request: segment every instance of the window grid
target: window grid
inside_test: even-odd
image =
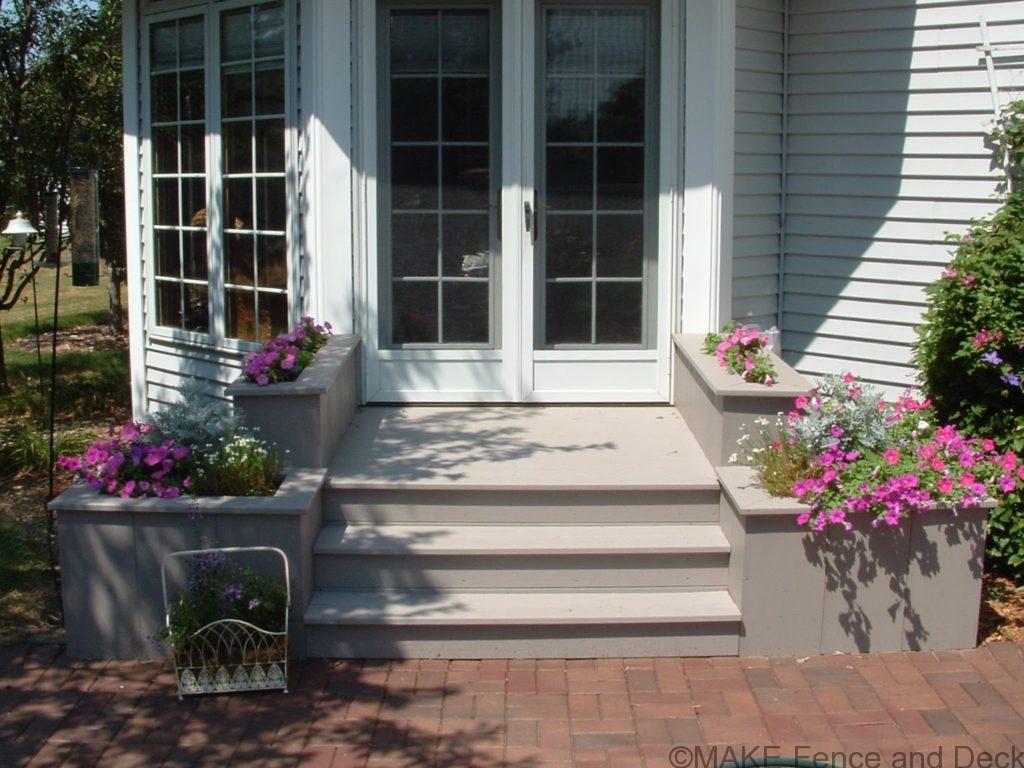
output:
[[[205,132],[205,20],[203,16],[192,16],[156,24],[150,28],[150,116],[154,137],[163,136],[165,141],[154,141],[150,171],[153,182],[153,263],[156,324],[201,333],[209,332],[209,307],[207,235],[207,202]],[[185,153],[186,131],[189,127],[200,129],[191,131],[190,152],[200,151],[199,158]],[[164,200],[169,184],[174,186],[173,211],[169,211]],[[186,208],[185,188],[195,193],[197,181],[202,195],[188,197],[193,206]],[[198,77],[190,77],[190,90],[187,94],[182,79],[196,73]],[[182,52],[188,47],[191,55],[187,60]],[[174,105],[168,110],[169,91]]]
[[[445,234],[445,217],[488,216],[488,231],[492,230],[494,213],[490,198],[487,209],[446,207],[444,153],[447,148],[479,148],[487,150],[487,167],[491,164],[491,143],[489,139],[482,141],[451,139],[445,137],[444,109],[445,101],[444,87],[447,80],[481,80],[488,83],[488,126],[493,117],[490,113],[491,50],[488,50],[487,70],[482,72],[452,72],[444,63],[445,46],[444,29],[446,10],[437,8],[433,13],[436,23],[436,55],[433,72],[390,72],[389,100],[395,81],[434,80],[437,109],[435,124],[436,136],[435,140],[389,139],[391,152],[396,148],[415,147],[435,149],[436,192],[438,203],[436,207],[403,208],[391,206],[389,219],[396,216],[431,217],[435,219],[436,235],[435,271],[433,275],[395,275],[393,267],[390,276],[393,305],[399,305],[399,295],[395,284],[431,284],[435,286],[437,309],[435,323],[436,344],[460,343],[463,339],[450,340],[445,336],[445,285],[488,285],[487,302],[489,308],[493,300],[491,279],[492,265],[489,257],[485,276],[459,275],[445,274],[444,255],[446,245]],[[488,29],[492,19],[488,11]],[[392,327],[392,341],[396,335]],[[488,339],[492,330],[488,327]]]
[[[284,12],[280,1],[221,11],[221,130],[224,160],[223,183],[223,272],[227,337],[263,341],[288,328],[288,273],[286,151],[284,139],[286,66],[284,44]],[[247,55],[231,55],[227,38],[231,33],[231,24],[245,17]],[[235,103],[231,79],[240,76],[249,80],[245,102]],[[270,55],[260,55],[257,48],[261,32],[274,48]],[[260,147],[260,131],[266,132],[277,146]],[[280,73],[279,88],[271,80],[274,73]],[[239,189],[244,190],[241,202],[233,198]],[[238,142],[231,147],[231,137],[237,131]],[[260,169],[261,155],[264,163],[275,167]],[[261,81],[270,87],[261,92]],[[266,109],[268,101],[278,109]],[[241,159],[233,154],[241,149]],[[279,226],[260,226],[273,222]]]
[[[593,9],[573,12],[587,17],[590,39],[589,71],[581,72],[545,68],[546,93],[550,92],[547,86],[553,80],[572,80],[589,81],[590,141],[550,140],[545,131],[545,155],[549,149],[578,148],[590,150],[590,206],[573,205],[566,209],[549,210],[547,215],[545,245],[550,252],[551,237],[549,224],[551,218],[590,217],[589,275],[552,275],[550,259],[545,258],[545,285],[589,284],[589,339],[580,341],[593,345],[603,343],[598,323],[598,287],[603,284],[607,286],[639,284],[641,308],[646,305],[646,278],[641,274],[634,276],[601,276],[598,269],[599,229],[600,216],[644,216],[644,208],[602,208],[599,204],[599,160],[602,149],[633,148],[643,152],[646,146],[645,141],[604,140],[600,133],[599,85],[602,81],[611,83],[638,79],[646,85],[646,65],[636,73],[601,71],[597,22],[603,11]],[[549,326],[551,318],[549,310],[545,315],[545,343],[552,345]],[[545,162],[546,185],[550,180],[551,171]],[[643,13],[644,37],[646,41],[647,13]],[[642,126],[646,116],[642,111],[640,118]],[[546,15],[549,21],[553,12],[549,10]],[[546,47],[551,39],[545,39]]]

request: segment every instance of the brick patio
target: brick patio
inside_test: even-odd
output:
[[[0,765],[129,765],[418,766],[670,766],[670,749],[713,744],[723,747],[778,745],[784,754],[801,745],[826,752],[931,752],[943,748],[944,764],[967,768],[968,750],[1002,753],[1024,750],[1024,654],[1020,645],[1002,644],[960,653],[913,653],[783,659],[605,659],[594,661],[415,661],[375,663],[312,660],[293,667],[292,693],[177,700],[169,667],[156,663],[85,663],[69,661],[56,646],[0,649]],[[962,747],[958,764],[953,748]]]

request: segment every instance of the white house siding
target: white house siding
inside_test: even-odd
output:
[[[733,290],[733,317],[768,328],[776,324],[778,316],[781,184],[783,84],[785,0],[738,0],[736,15],[735,156],[734,167]]]
[[[990,211],[996,178],[982,134],[993,114],[985,66],[976,49],[980,42],[979,18],[985,16],[996,44],[1024,43],[1024,2],[935,2],[931,0],[790,0],[789,66],[783,341],[786,358],[803,372],[814,375],[850,369],[895,391],[913,381],[909,347],[923,307],[923,288],[938,277],[949,256],[943,235]],[[1019,63],[997,67],[1003,103],[1024,86],[1024,74]]]

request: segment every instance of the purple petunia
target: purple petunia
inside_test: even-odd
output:
[[[991,351],[982,355],[982,359],[986,362],[992,365],[1000,365],[1003,361],[997,351]]]
[[[1016,373],[1009,373],[1001,377],[1002,381],[1008,385],[1014,387],[1021,387],[1021,380],[1020,376]]]

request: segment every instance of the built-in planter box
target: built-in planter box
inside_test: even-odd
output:
[[[289,460],[294,466],[326,467],[354,413],[358,403],[358,337],[353,335],[330,336],[327,344],[316,355],[313,361],[294,381],[274,383],[263,387],[239,379],[225,390],[242,414],[246,425],[258,429],[263,437],[289,453]]]
[[[83,484],[70,488],[50,503],[57,516],[68,654],[74,658],[142,658],[162,655],[152,637],[165,626],[160,564],[169,552],[197,548],[203,535],[220,547],[274,545],[287,553],[292,573],[292,614],[289,622],[294,656],[305,656],[303,616],[312,594],[312,544],[321,527],[321,490],[325,475],[324,469],[290,469],[274,497],[201,497],[124,499],[102,494]],[[250,566],[280,574],[280,559],[252,559]],[[172,572],[175,591],[183,584],[183,569]]]
[[[715,357],[702,352],[704,336],[696,334],[677,334],[674,338],[674,402],[712,465],[724,465],[737,449],[736,441],[744,431],[751,429],[753,420],[761,416],[774,417],[777,413],[791,410],[796,397],[809,392],[813,385],[775,355],[771,355],[778,377],[772,386],[746,382],[739,376],[721,367]]]
[[[851,518],[855,530],[847,532],[839,528],[816,534],[796,525],[796,517],[808,508],[793,498],[773,498],[756,485],[748,467],[725,467],[718,470],[723,490],[719,522],[730,543],[729,589],[742,614],[740,656],[801,655],[840,652],[961,649],[975,646],[982,581],[987,507],[962,510],[956,516],[949,509],[936,509],[914,516],[896,528],[872,528],[868,517]]]

